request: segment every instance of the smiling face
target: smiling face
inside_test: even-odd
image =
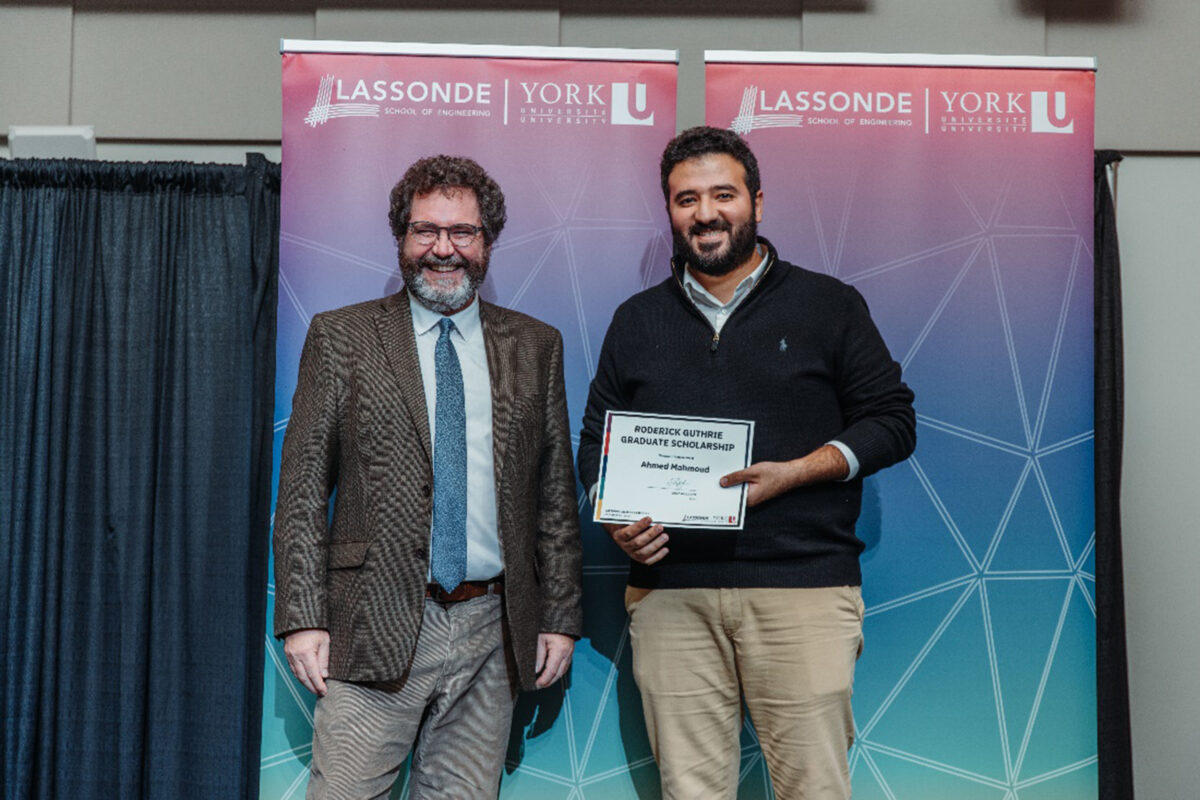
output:
[[[725,153],[712,153],[678,162],[668,176],[668,206],[676,252],[686,258],[692,268],[704,274],[719,276],[747,266],[752,270],[755,263],[757,224],[762,219],[762,192],[750,193],[745,181],[745,169],[737,159]]]
[[[443,314],[455,313],[469,305],[486,275],[490,251],[481,233],[467,247],[456,247],[444,230],[432,245],[421,245],[412,234],[405,234],[400,244],[400,269],[406,285],[423,306]],[[423,222],[446,228],[463,224],[477,226],[482,224],[478,203],[474,192],[465,188],[452,188],[445,191],[439,190],[413,197],[409,223]]]

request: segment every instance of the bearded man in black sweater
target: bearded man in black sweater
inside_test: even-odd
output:
[[[577,461],[585,487],[597,484],[605,414],[608,410],[754,420],[753,464],[719,479],[722,487],[746,484],[748,509],[742,530],[666,530],[648,517],[627,525],[606,524],[611,537],[633,559],[626,593],[635,673],[665,798],[736,798],[743,696],[751,714],[778,798],[842,798],[851,796],[847,755],[854,733],[850,703],[854,666],[862,645],[861,542],[855,534],[864,477],[908,457],[915,445],[913,398],[857,291],[836,279],[786,263],[756,230],[764,212],[757,160],[741,138],[727,130],[699,126],[683,132],[668,144],[659,167],[675,245],[671,278],[627,300],[614,313],[590,389]]]

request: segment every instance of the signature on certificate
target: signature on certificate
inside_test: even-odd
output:
[[[678,497],[695,497],[697,493],[694,487],[689,486],[688,480],[681,476],[674,476],[666,479],[665,484],[671,495]]]

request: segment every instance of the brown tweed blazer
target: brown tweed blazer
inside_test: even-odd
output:
[[[276,637],[305,628],[326,628],[331,634],[330,675],[336,679],[360,681],[398,680],[405,673],[415,646],[424,604],[432,510],[432,451],[426,406],[407,294],[403,291],[388,297],[319,314],[312,321],[302,353],[292,412],[284,440],[274,529]],[[581,549],[563,373],[562,339],[557,330],[526,315],[481,301],[481,318],[491,382],[497,514],[506,585],[504,599],[513,652],[523,688],[533,688],[537,633],[580,634]],[[336,487],[332,521],[327,523],[329,499]]]

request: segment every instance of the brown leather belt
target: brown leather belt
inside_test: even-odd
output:
[[[451,592],[447,592],[437,583],[427,584],[426,597],[441,603],[456,603],[480,597],[489,594],[503,595],[503,576],[487,581],[465,581],[461,583]]]

